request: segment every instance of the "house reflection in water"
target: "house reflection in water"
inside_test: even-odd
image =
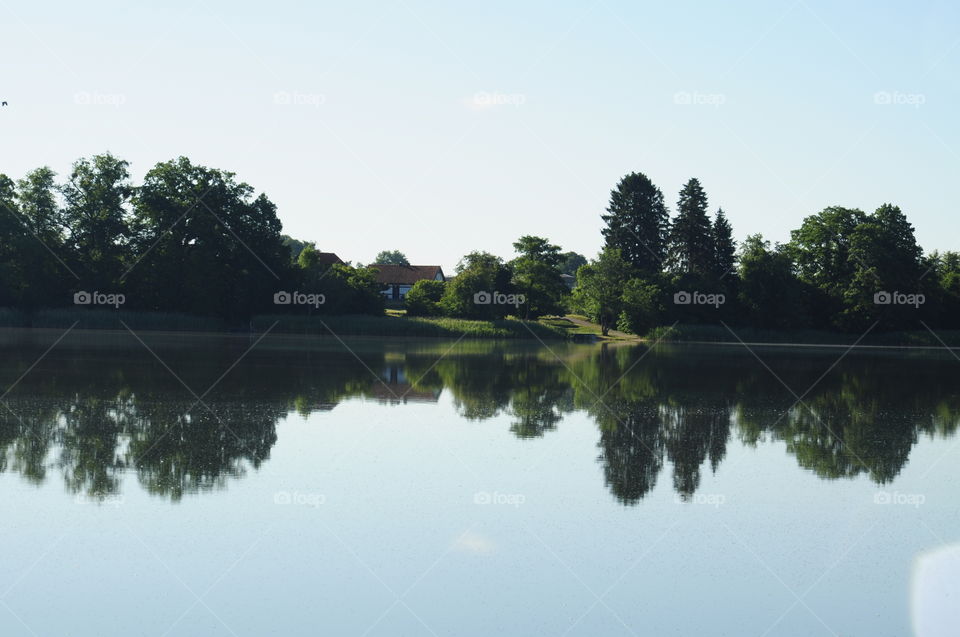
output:
[[[432,403],[437,403],[442,390],[438,388],[427,390],[419,390],[409,383],[403,368],[398,365],[390,365],[384,369],[380,376],[380,382],[376,382],[370,387],[368,395],[383,404]]]

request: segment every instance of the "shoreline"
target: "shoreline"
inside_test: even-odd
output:
[[[301,342],[305,344],[336,343],[342,340],[368,343],[390,341],[401,343],[473,342],[502,343],[507,342],[526,345],[548,346],[555,345],[595,345],[620,347],[637,345],[656,346],[683,346],[687,345],[725,347],[794,348],[842,350],[865,350],[920,351],[924,352],[945,351],[955,355],[960,351],[960,345],[938,344],[854,343],[748,340],[657,339],[648,337],[620,338],[597,338],[588,341],[571,338],[540,339],[532,335],[525,338],[511,337],[473,336],[466,334],[441,334],[432,336],[404,334],[343,334],[273,331],[209,331],[199,330],[96,328],[74,327],[59,327],[50,326],[34,327],[0,327],[0,341],[32,336],[47,337],[54,340],[69,334],[84,337],[102,337],[106,340],[112,340],[118,336],[141,336],[152,339],[183,339],[188,340],[216,338],[225,342],[248,342],[260,339],[269,340],[276,344]],[[184,346],[192,345],[185,341]]]

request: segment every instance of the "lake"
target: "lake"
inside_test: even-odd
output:
[[[7,636],[200,635],[836,635],[849,636],[956,635],[960,622],[960,496],[960,361],[949,351],[721,345],[595,345],[432,341],[312,340],[293,337],[6,331],[0,334],[0,372],[5,393],[0,404],[0,634]]]

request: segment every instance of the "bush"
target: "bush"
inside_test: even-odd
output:
[[[432,280],[420,280],[414,284],[405,297],[405,303],[408,316],[437,316],[441,315],[440,301],[443,296],[445,288],[445,282]]]

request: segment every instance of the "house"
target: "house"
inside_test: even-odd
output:
[[[576,285],[577,281],[575,276],[567,274],[561,274],[560,277],[564,283],[567,287],[567,288],[572,290]]]
[[[417,265],[372,264],[368,267],[378,269],[377,281],[384,286],[383,293],[388,301],[402,301],[413,285],[418,281],[423,280],[446,281],[442,268],[438,265],[427,266]]]

